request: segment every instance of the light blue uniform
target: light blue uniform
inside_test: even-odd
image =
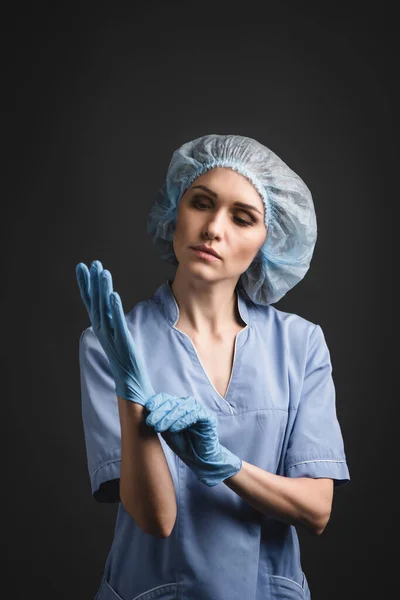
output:
[[[238,309],[246,327],[237,334],[232,372],[225,399],[218,393],[207,376],[191,339],[174,327],[179,315],[179,310],[169,282],[161,284],[150,299],[138,302],[125,317],[136,346],[140,348],[154,392],[165,392],[177,396],[194,396],[217,417],[220,443],[245,461],[272,473],[289,477],[332,478],[336,486],[350,480],[341,431],[336,415],[334,386],[329,353],[321,327],[297,315],[253,303],[237,289]],[[175,486],[178,510],[174,528],[169,538],[159,539],[143,532],[119,502],[114,538],[106,561],[102,582],[94,600],[309,600],[310,592],[301,564],[298,538],[295,527],[261,514],[223,483],[211,488],[201,483],[158,434]],[[100,500],[105,499],[102,485],[120,477],[120,425],[117,398],[108,360],[91,327],[82,332],[80,340],[80,360],[83,422],[92,494]],[[107,501],[119,501],[117,484]]]

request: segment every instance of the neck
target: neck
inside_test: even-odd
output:
[[[235,289],[238,280],[227,280],[215,282],[209,282],[201,279],[185,276],[178,268],[175,277],[170,286],[179,308],[179,325],[189,329],[196,334],[214,337],[220,337],[239,324],[243,324],[237,308],[237,301]]]

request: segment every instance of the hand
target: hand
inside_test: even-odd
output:
[[[152,396],[147,400],[145,407],[150,413],[146,419],[146,424],[153,427],[157,432],[161,432],[164,439],[170,447],[195,474],[197,478],[209,487],[213,487],[225,479],[238,473],[242,467],[242,460],[220,444],[217,432],[217,422],[215,417],[204,408],[196,398],[192,396],[180,398],[163,392]]]
[[[87,310],[92,327],[109,361],[116,386],[116,394],[122,398],[144,406],[148,398],[154,395],[154,391],[147,376],[145,366],[135,345],[128,329],[119,293],[113,291],[111,272],[103,269],[101,261],[92,261],[90,272],[84,263],[79,263],[76,267],[76,275],[81,296]]]

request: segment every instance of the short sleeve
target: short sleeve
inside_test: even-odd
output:
[[[79,356],[82,416],[88,466],[92,495],[98,502],[120,502],[119,489],[121,445],[121,435],[118,402],[114,381],[108,359],[93,330],[91,326],[82,332],[79,342]]]
[[[285,475],[291,477],[332,478],[335,486],[351,481],[346,460],[342,435],[336,412],[336,401],[330,356],[323,332],[319,325],[315,325],[309,339],[308,352],[301,393],[296,416],[290,436],[285,459]]]

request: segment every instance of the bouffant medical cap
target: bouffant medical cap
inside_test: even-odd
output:
[[[178,266],[172,243],[175,230],[178,205],[183,194],[199,176],[216,167],[230,168],[245,176],[254,186],[260,195],[265,208],[264,219],[267,233],[265,242],[246,271],[241,274],[238,284],[254,303],[262,305],[276,303],[304,277],[309,267],[317,237],[317,222],[311,192],[301,178],[288,167],[276,154],[256,140],[244,136],[210,134],[185,143],[173,153],[168,169],[165,182],[159,190],[149,212],[146,228],[164,261]]]

